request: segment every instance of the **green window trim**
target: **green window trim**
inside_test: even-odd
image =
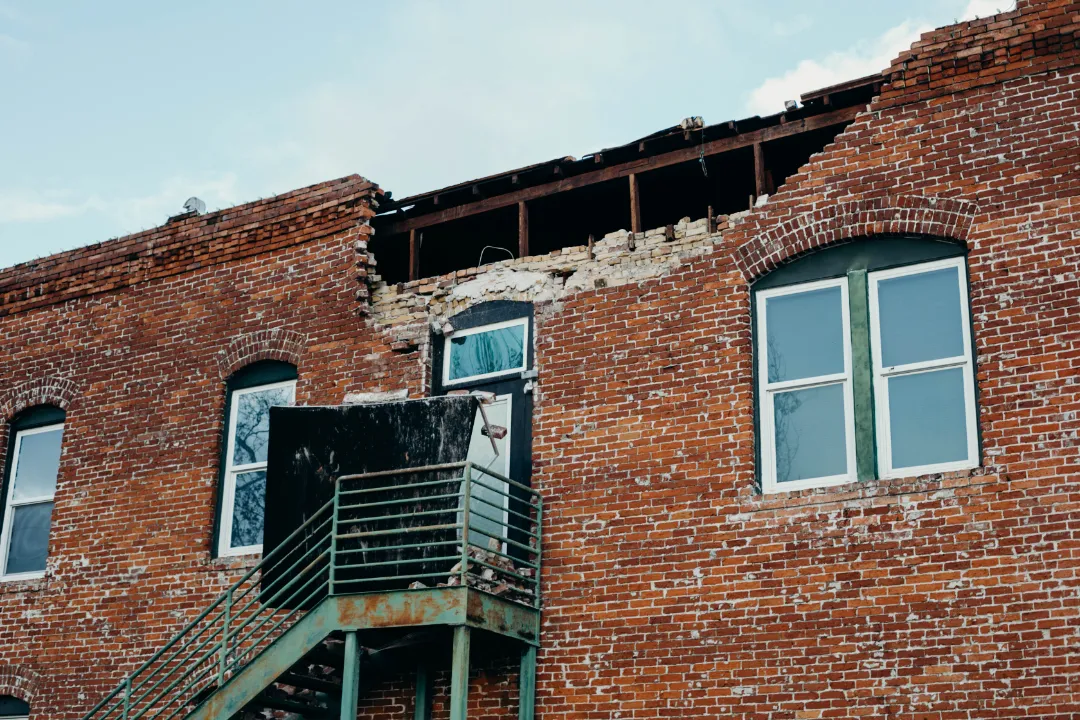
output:
[[[760,492],[773,493],[888,478],[913,476],[979,466],[980,452],[975,362],[968,289],[966,249],[955,241],[915,236],[879,236],[862,238],[797,259],[754,282],[751,294],[752,318],[757,487]],[[874,284],[897,277],[928,275],[943,267],[956,267],[959,280],[965,354],[961,357],[884,369],[874,362],[875,349],[881,342]],[[765,304],[769,298],[789,298],[812,293],[817,287],[842,287],[846,298],[845,373],[778,383],[763,347]],[[849,459],[846,472],[818,478],[792,472],[787,427],[780,436],[773,415],[783,420],[794,416],[781,405],[773,406],[777,393],[807,387],[823,388],[849,382],[851,397],[844,412],[851,414],[854,429],[847,443],[854,446],[854,461]],[[889,468],[890,450],[899,431],[901,444],[933,456],[935,443],[911,440],[912,417],[921,420],[922,415],[910,415],[913,403],[902,394],[896,397],[896,408],[889,408],[888,388],[891,382],[906,377],[909,385],[941,383],[949,369],[964,371],[963,403],[957,400],[948,408],[964,418],[950,426],[951,436],[966,433],[966,455],[961,459]],[[809,425],[796,423],[796,442],[816,447],[817,426],[827,421],[811,416]],[[796,365],[812,362],[821,351],[812,347],[807,351],[811,360],[793,359]],[[782,358],[793,357],[781,336]],[[769,354],[775,351],[773,334],[769,334]],[[825,455],[829,450],[813,450],[805,455]],[[837,422],[839,414],[820,416]],[[840,455],[838,445],[832,452],[834,462]],[[794,404],[796,416],[803,401]],[[953,380],[960,387],[959,372]]]

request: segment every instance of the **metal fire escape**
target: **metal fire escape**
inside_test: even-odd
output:
[[[488,469],[462,462],[338,477],[334,482],[333,497],[91,710],[83,720],[122,720],[186,718],[202,720],[259,717],[264,710],[287,711],[294,717],[356,719],[360,695],[389,673],[416,672],[415,719],[430,718],[433,674],[442,654],[450,654],[450,718],[466,720],[470,655],[494,647],[520,654],[520,719],[533,718],[537,645],[539,637],[542,498],[536,491]]]

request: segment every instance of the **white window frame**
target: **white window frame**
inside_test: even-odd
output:
[[[756,295],[755,311],[757,315],[758,358],[758,404],[761,421],[759,435],[761,441],[762,491],[768,494],[839,485],[857,481],[856,454],[849,309],[847,277],[804,283],[759,291]],[[766,301],[770,298],[804,293],[833,287],[840,287],[841,297],[844,372],[828,375],[769,383],[768,374],[767,325]],[[824,477],[778,482],[776,477],[774,395],[780,391],[804,390],[843,383],[847,473]]]
[[[234,505],[237,475],[260,470],[266,471],[267,462],[250,463],[239,465],[234,465],[236,418],[240,398],[245,395],[281,388],[289,388],[292,394],[291,403],[295,404],[297,380],[289,380],[233,390],[230,397],[227,446],[223,483],[218,543],[218,556],[225,557],[258,554],[262,552],[263,544],[235,547],[231,546]]]
[[[969,299],[965,256],[923,263],[868,273],[869,304],[871,324],[871,352],[873,360],[873,381],[875,400],[875,429],[879,478],[891,479],[973,468],[979,466],[978,437],[973,359],[969,313]],[[881,331],[878,300],[879,283],[884,280],[930,272],[948,268],[956,268],[959,288],[963,352],[960,356],[882,368]],[[892,463],[888,380],[894,377],[961,367],[963,372],[967,444],[967,458],[963,460],[894,469]]]
[[[11,467],[8,474],[8,486],[5,498],[3,527],[0,533],[0,581],[12,581],[44,578],[45,570],[8,574],[6,571],[10,547],[11,531],[15,508],[55,501],[55,486],[52,494],[14,501],[14,491],[23,438],[30,435],[41,434],[48,432],[63,431],[65,424],[62,422],[15,432]],[[61,445],[61,458],[63,451]]]
[[[530,318],[522,317],[509,320],[457,331],[446,337],[443,348],[442,385],[446,387],[498,377],[514,375],[527,370],[530,347],[529,322]],[[486,373],[450,380],[450,367],[452,348],[451,340],[462,337],[518,326],[523,326],[523,354],[521,367]]]

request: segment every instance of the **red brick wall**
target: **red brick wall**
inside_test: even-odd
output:
[[[545,605],[538,696],[542,718],[999,718],[1080,716],[1080,235],[1080,70],[1065,37],[1075,37],[1080,2],[1023,2],[1017,12],[932,33],[921,41],[876,104],[707,255],[656,281],[586,292],[538,309],[534,482],[545,492]],[[298,355],[300,402],[338,402],[346,391],[423,387],[423,352],[393,353],[357,298],[355,241],[364,230],[361,211],[347,229],[165,277],[0,318],[0,408],[49,391],[70,405],[47,580],[27,587],[0,587],[0,665],[28,670],[36,717],[76,717],[123,673],[156,648],[233,576],[229,564],[209,560],[225,371],[263,351]],[[981,469],[762,497],[754,490],[754,437],[748,281],[796,255],[851,237],[889,230],[951,236],[968,244],[983,450]],[[483,718],[515,717],[514,673],[481,666],[473,686],[473,704]],[[364,718],[411,718],[412,694],[404,677],[364,701]],[[278,331],[253,349],[253,333]]]
[[[72,276],[42,281],[59,290],[42,296],[55,302],[33,309],[17,308],[0,319],[0,455],[8,438],[7,420],[18,410],[45,401],[68,408],[64,445],[45,580],[0,584],[0,695],[16,685],[31,700],[35,717],[77,717],[231,582],[243,562],[210,559],[226,376],[244,364],[269,357],[292,361],[299,367],[297,398],[302,403],[338,403],[347,392],[419,386],[419,367],[411,355],[392,353],[362,315],[357,297],[357,245],[367,238],[371,186],[358,180],[330,206],[321,201],[315,213],[334,217],[325,236],[306,233],[320,221],[294,215],[267,235],[249,224],[294,207],[296,194],[228,211],[236,220],[234,233],[208,238],[209,229],[173,244],[173,257],[194,257],[192,269],[118,281],[113,267],[81,268],[77,274],[102,278],[103,287],[87,287],[76,299],[66,299]],[[46,260],[22,273],[33,276],[47,267],[82,263],[83,252]],[[95,254],[127,261],[127,238],[98,247]],[[265,244],[244,245],[247,237],[270,238]],[[146,254],[169,244],[146,242]],[[205,215],[184,222],[205,223]]]
[[[549,500],[546,605],[539,692],[543,718],[852,717],[964,718],[1075,717],[1080,711],[1080,353],[1080,134],[1080,71],[1054,56],[1007,81],[899,92],[897,84],[749,219],[711,257],[659,282],[582,296],[540,322],[537,474]],[[764,497],[755,494],[748,280],[797,255],[846,238],[889,231],[942,234],[968,243],[985,467],[972,471]],[[1070,34],[1080,21],[1080,3],[1028,3],[1003,23]],[[960,33],[974,47],[1001,31],[1003,22],[982,21],[931,35]],[[930,64],[946,62],[948,49],[916,52]]]

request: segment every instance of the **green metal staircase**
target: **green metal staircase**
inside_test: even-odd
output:
[[[431,672],[426,659],[440,655],[432,648],[450,646],[451,664],[450,712],[452,720],[467,718],[468,669],[474,632],[518,647],[521,665],[519,718],[533,718],[536,652],[539,638],[542,499],[534,490],[469,462],[336,478],[333,498],[252,568],[84,716],[83,720],[196,719],[200,720],[265,717],[264,711],[283,711],[295,717],[355,719],[361,689],[372,687],[382,674],[411,667],[416,673],[416,719],[423,720],[430,716]]]

